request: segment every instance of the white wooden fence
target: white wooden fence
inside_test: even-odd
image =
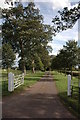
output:
[[[68,85],[67,94],[68,96],[72,96],[73,92],[73,88],[78,88],[79,94],[79,98],[80,96],[80,79],[79,82],[73,81],[71,81],[71,75],[68,75]],[[79,84],[77,85],[79,86],[75,86],[75,83]]]
[[[19,74],[21,75],[14,76],[14,74],[10,72],[8,75],[8,91],[12,92],[13,90],[14,92],[14,88],[15,89],[21,85],[24,84],[24,74]]]

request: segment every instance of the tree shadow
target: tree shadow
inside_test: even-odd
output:
[[[22,94],[17,97],[10,99],[9,100],[8,102],[7,100],[7,104],[4,100],[3,103],[3,107],[2,105],[3,109],[2,110],[3,114],[3,118],[9,117],[10,118],[74,118],[65,108],[60,101],[57,95],[55,94],[51,94],[40,93],[36,94]]]
[[[79,95],[74,93],[72,96],[67,96],[67,92],[61,92],[58,94],[61,99],[62,102],[63,100],[63,102],[71,112],[73,112],[76,116],[80,118],[80,104]]]
[[[39,80],[41,78],[39,77],[26,77],[28,78],[24,78],[24,80],[30,80],[28,81],[33,80]]]

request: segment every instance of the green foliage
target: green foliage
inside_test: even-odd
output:
[[[44,70],[44,66],[42,62],[40,57],[37,55],[36,54],[35,61],[35,66],[36,70],[42,70],[43,71]]]
[[[15,58],[15,53],[14,53],[12,48],[10,44],[5,43],[2,47],[2,64],[3,68],[11,68],[11,67],[13,64],[16,57]]]
[[[68,69],[72,70],[72,66],[73,67],[78,64],[78,49],[77,42],[73,41],[75,40],[71,40],[65,43],[67,44],[64,46],[63,45],[63,49],[61,49],[59,53],[52,61],[52,69],[64,69],[64,70],[68,68]]]
[[[16,50],[21,58],[20,64],[21,62],[22,66],[23,67],[19,67],[23,69],[24,69],[27,62],[27,61],[31,62],[30,65],[32,64],[32,61],[30,61],[35,59],[35,55],[37,52],[37,55],[42,48],[42,52],[45,47],[45,52],[41,55],[40,54],[38,55],[41,60],[42,64],[44,65],[44,69],[48,69],[50,65],[50,59],[48,54],[47,51],[49,52],[52,49],[48,48],[47,43],[52,40],[52,34],[55,35],[56,35],[56,33],[73,27],[73,26],[80,17],[79,13],[80,9],[80,4],[79,2],[78,7],[75,7],[69,10],[66,6],[62,11],[58,11],[60,15],[55,17],[52,22],[53,22],[53,28],[49,25],[47,25],[43,24],[43,17],[44,16],[40,15],[40,12],[38,8],[35,8],[35,4],[32,2],[31,2],[25,7],[23,7],[23,5],[19,3],[16,4],[16,7],[12,8],[8,10],[6,9],[2,10],[2,15],[4,19],[5,17],[5,23],[4,21],[2,28],[3,26],[3,42],[8,42],[11,44],[12,44],[14,50]],[[65,64],[66,57],[67,59],[67,54],[65,54],[65,51],[61,51],[61,55],[58,55],[57,60],[55,58],[54,62],[55,62],[58,69],[62,67],[65,68],[71,66],[66,63]],[[62,61],[61,59],[64,55],[64,59]],[[58,59],[59,61],[60,64],[58,64]],[[6,2],[9,3],[9,1]],[[27,67],[29,66],[28,64]],[[71,62],[70,64],[72,64]],[[29,68],[31,68],[30,66]],[[47,55],[44,55],[45,54]],[[55,68],[55,65],[54,66]]]
[[[49,52],[45,50],[47,49],[44,47],[43,48],[42,47],[38,53],[40,56],[42,62],[44,66],[44,70],[48,70],[49,69],[51,64],[49,63],[51,63],[50,58]]]
[[[54,18],[53,17],[52,23],[53,21],[53,31],[55,36],[57,32],[58,33],[61,31],[66,30],[70,28],[71,29],[79,18],[80,18],[80,2],[79,2],[77,7],[76,7],[69,9],[67,8],[69,7],[65,7],[62,11],[58,11],[59,15]]]
[[[35,58],[35,54],[39,54],[38,53],[39,50],[40,52],[41,48],[45,47],[45,51],[47,51],[47,46],[48,42],[52,40],[52,27],[49,25],[43,24],[43,17],[40,13],[39,9],[34,6],[36,5],[32,2],[31,2],[25,7],[23,7],[23,5],[19,3],[19,4],[15,6],[17,7],[12,8],[8,10],[9,9],[3,9],[2,12],[2,16],[5,20],[2,27],[3,29],[2,28],[3,34],[3,43],[8,42],[6,43],[10,43],[15,51],[18,52],[20,57],[21,57],[22,66],[23,72],[25,67],[26,61],[26,60],[29,61],[27,60],[31,61],[31,65],[32,63],[32,61],[30,59],[34,60]],[[40,56],[39,57],[41,60]]]
[[[57,69],[61,68],[60,65],[59,61],[58,60],[57,56],[53,58],[51,62],[51,67],[52,71],[53,69]]]
[[[78,116],[80,115],[80,110],[79,107],[80,109],[79,99],[78,90],[75,94],[75,92],[73,92],[73,96],[72,97],[68,97],[67,94],[67,76],[65,76],[65,74],[57,72],[58,71],[54,71],[52,72],[55,82],[56,80],[56,84],[58,91],[59,97],[64,101],[65,105],[67,105],[68,108],[75,113],[76,113],[77,117]],[[76,86],[78,86],[78,79],[74,77],[73,78],[71,82],[73,81],[77,82]]]
[[[78,6],[70,9],[67,8],[69,7],[65,7],[62,11],[58,11],[59,15],[57,16],[55,16],[55,19],[54,17],[52,21],[53,23],[53,34],[56,35],[56,33],[61,31],[66,30],[73,27],[73,26],[80,17],[80,2],[78,2]],[[5,3],[9,4],[9,2],[10,4],[9,0],[5,0],[8,1]],[[12,6],[13,4],[13,2],[11,2]],[[17,1],[14,3],[18,3],[19,4]]]
[[[35,70],[42,70],[43,72],[44,68],[44,64],[43,64],[41,59],[38,55],[37,53],[34,57],[34,63],[32,64],[31,65],[32,59],[30,59],[26,60],[26,69],[29,70],[31,70],[34,66]]]
[[[8,89],[8,82],[7,75],[7,71],[2,70],[2,79],[0,79],[0,83],[2,80],[2,95],[5,96],[11,95],[14,94],[19,93],[23,90],[25,90],[25,88],[29,87],[35,83],[39,80],[40,80],[40,79],[44,74],[44,72],[38,71],[37,70],[34,74],[30,71],[27,71],[27,73],[24,79],[24,84],[20,86],[12,92],[9,92]],[[11,68],[10,72],[12,72],[16,75],[23,73],[22,72],[18,70],[12,70]],[[1,71],[0,70],[0,72],[1,72]]]
[[[76,43],[74,39],[73,41],[69,40],[71,41],[66,42],[66,46],[63,46],[64,48],[67,52],[66,52],[68,56],[67,55],[68,59],[68,64],[69,66],[73,66],[77,64],[78,58],[77,60],[78,54],[78,50],[77,41]]]
[[[78,49],[78,58],[79,70],[80,68],[80,46]]]

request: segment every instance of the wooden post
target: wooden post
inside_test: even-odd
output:
[[[22,75],[22,84],[24,84],[24,72]]]
[[[71,98],[73,94],[73,86],[72,84],[71,93]]]
[[[8,75],[8,91],[12,92],[13,90],[14,92],[14,74],[10,72]]]
[[[79,104],[80,102],[80,79],[79,81]]]
[[[69,73],[68,78],[68,86],[67,95],[70,96],[71,96],[71,75]]]

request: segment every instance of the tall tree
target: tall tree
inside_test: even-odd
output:
[[[43,24],[43,17],[44,16],[40,15],[40,12],[38,8],[35,8],[35,4],[31,2],[26,6],[28,7],[23,7],[23,5],[22,4],[18,4],[16,7],[12,8],[9,10],[4,9],[2,12],[3,14],[2,13],[4,20],[5,18],[5,22],[3,24],[3,43],[5,42],[10,43],[15,51],[19,53],[19,55],[21,58],[21,59],[23,66],[23,72],[25,72],[25,65],[26,57],[29,58],[31,57],[32,59],[32,63],[34,60],[35,54],[37,53],[41,46],[47,46],[48,42],[52,40],[52,28],[48,25]]]
[[[9,69],[10,68],[11,68],[13,64],[16,57],[14,52],[13,51],[13,50],[10,44],[5,43],[2,47],[2,64],[3,68],[7,68],[8,71]]]
[[[55,36],[56,34],[56,33],[67,29],[70,28],[72,28],[76,22],[80,17],[80,2],[78,2],[78,6],[70,9],[67,8],[69,7],[65,7],[62,11],[58,11],[59,15],[60,16],[55,16],[52,21],[53,23],[53,32]],[[11,3],[12,7],[14,2],[11,0],[5,0],[7,4]],[[20,1],[15,0],[15,3],[18,3]]]
[[[69,40],[69,41],[65,43],[67,44],[63,46],[63,50],[62,48],[59,53],[56,57],[57,58],[53,59],[52,63],[53,67],[57,68],[58,65],[59,70],[60,69],[64,69],[65,71],[67,67],[68,68],[71,70],[71,76],[72,74],[72,67],[73,67],[78,64],[78,47],[77,42],[74,41],[76,40]],[[55,66],[54,65],[55,61],[57,63],[57,66]]]
[[[66,52],[68,56],[67,55],[68,67],[69,67],[71,71],[71,76],[72,74],[72,67],[74,67],[77,63],[78,65],[78,50],[77,41],[76,43],[74,39],[73,41],[69,41],[65,43],[67,44],[64,46],[63,46],[66,51]]]

